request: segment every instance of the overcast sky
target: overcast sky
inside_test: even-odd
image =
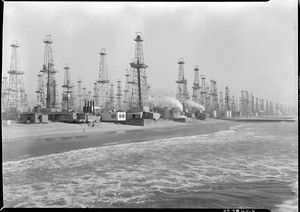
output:
[[[240,96],[241,90],[248,90],[256,97],[293,106],[297,105],[298,32],[297,13],[297,0],[273,0],[264,3],[204,2],[191,2],[187,3],[179,2],[126,2],[23,2],[4,2],[3,50],[2,59],[3,63],[2,72],[6,74],[10,66],[11,49],[10,44],[15,39],[21,44],[19,49],[21,65],[24,75],[25,89],[32,107],[35,103],[35,91],[37,87],[37,75],[43,64],[44,46],[43,40],[47,34],[52,35],[55,66],[60,95],[62,90],[64,63],[70,63],[71,79],[74,83],[80,77],[85,87],[92,92],[94,80],[98,79],[100,58],[99,53],[102,47],[106,49],[107,55],[108,78],[116,84],[117,79],[121,79],[124,87],[125,72],[133,58],[135,45],[134,38],[137,32],[142,32],[145,63],[148,65],[147,74],[151,90],[157,90],[175,94],[177,86],[175,82],[178,76],[178,59],[183,56],[185,63],[184,68],[190,94],[194,76],[194,66],[199,65],[200,74],[206,75],[207,81],[213,78],[217,80],[218,93],[225,90],[225,86],[229,86],[231,94],[236,98]]]

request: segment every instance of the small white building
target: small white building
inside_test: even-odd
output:
[[[106,111],[100,112],[100,117],[101,115],[100,121],[105,122],[125,122],[126,120],[126,112],[120,111],[114,111],[110,110],[112,111]]]

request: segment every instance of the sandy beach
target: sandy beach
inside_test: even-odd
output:
[[[18,160],[26,158],[52,154],[74,150],[101,146],[106,145],[112,145],[120,143],[137,142],[175,137],[181,137],[185,136],[205,134],[229,129],[232,126],[242,124],[228,121],[212,119],[208,119],[204,121],[196,120],[190,123],[185,123],[170,121],[160,120],[156,122],[152,121],[146,121],[145,126],[133,126],[120,124],[99,122],[101,123],[95,123],[94,128],[85,124],[71,124],[55,122],[46,124],[19,124],[13,123],[8,126],[2,126],[2,137],[3,161]]]

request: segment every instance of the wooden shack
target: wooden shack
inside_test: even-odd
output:
[[[47,123],[48,121],[48,115],[44,115],[40,113],[19,113],[18,116],[18,122],[21,123],[25,124],[36,123]]]
[[[65,113],[67,112],[56,112],[54,113],[50,113],[48,114],[49,118],[49,120],[54,121],[70,123],[87,123],[88,119],[88,115],[84,113],[79,113],[71,112]]]

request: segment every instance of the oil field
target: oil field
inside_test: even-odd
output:
[[[2,94],[1,98],[2,120],[11,120],[23,123],[35,123],[52,121],[75,122],[87,122],[89,118],[95,121],[103,121],[120,122],[135,125],[143,125],[143,119],[170,119],[183,122],[187,119],[196,119],[205,120],[206,117],[221,118],[289,116],[296,116],[297,108],[255,97],[254,94],[242,89],[240,97],[230,96],[230,90],[227,85],[223,91],[218,92],[216,79],[208,80],[204,74],[199,75],[199,66],[195,64],[192,88],[192,95],[190,95],[184,68],[185,61],[181,56],[178,62],[178,74],[176,98],[170,97],[157,98],[149,96],[150,85],[147,81],[147,66],[144,61],[143,42],[141,32],[137,32],[134,39],[135,49],[133,60],[129,64],[123,79],[124,85],[120,79],[115,86],[109,79],[106,61],[107,54],[104,47],[100,52],[99,74],[93,84],[89,84],[88,88],[82,87],[82,82],[79,78],[76,85],[71,80],[71,64],[65,64],[63,83],[57,80],[52,46],[53,42],[51,35],[46,35],[44,41],[44,61],[41,69],[37,74],[36,105],[32,110],[28,106],[22,75],[26,74],[21,71],[19,52],[20,45],[14,40],[11,45],[11,62],[10,69],[2,79]],[[57,88],[62,83],[63,92],[60,99]]]

